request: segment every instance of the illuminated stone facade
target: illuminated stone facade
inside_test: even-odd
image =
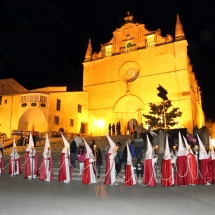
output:
[[[156,103],[162,102],[157,95],[157,88],[160,83],[168,92],[168,97],[172,102],[173,106],[179,107],[183,114],[179,121],[178,127],[187,127],[189,132],[192,132],[193,126],[198,125],[200,128],[204,123],[204,115],[202,109],[200,90],[187,53],[187,42],[184,35],[183,28],[178,15],[177,15],[174,41],[171,35],[164,37],[161,34],[161,30],[151,31],[147,30],[144,24],[134,23],[132,14],[128,13],[123,26],[113,32],[113,38],[105,44],[101,44],[101,49],[99,53],[92,53],[91,41],[89,41],[84,63],[83,92],[89,92],[89,108],[88,112],[89,116],[89,131],[96,135],[103,134],[107,129],[109,123],[121,122],[121,127],[122,133],[127,133],[128,121],[134,119],[139,123],[145,124],[145,120],[141,114],[149,112],[149,102]]]
[[[4,85],[6,89],[8,85],[12,87],[7,90],[1,93],[0,102],[0,133],[6,133],[9,138],[11,130],[31,131],[34,126],[36,131],[42,132],[51,131],[56,131],[62,130],[73,133],[79,133],[77,132],[87,133],[88,111],[88,93],[84,92],[67,92],[65,87],[47,87],[34,90],[28,91],[19,84],[13,79],[2,79],[0,83],[7,83]],[[19,89],[15,93],[15,89]]]
[[[34,124],[36,131],[44,132],[47,131],[58,131],[62,129],[67,132],[78,133],[78,132],[95,135],[103,135],[108,129],[108,124],[120,122],[122,135],[128,132],[128,122],[132,122],[136,121],[145,125],[145,120],[142,115],[149,113],[149,102],[156,103],[162,102],[157,95],[157,88],[160,83],[168,92],[168,97],[172,102],[173,106],[178,107],[183,112],[183,116],[179,120],[178,127],[187,127],[189,132],[192,132],[194,125],[201,127],[204,123],[204,115],[202,109],[200,90],[187,54],[187,43],[178,14],[176,20],[175,35],[174,39],[170,34],[165,37],[161,36],[161,30],[151,31],[147,30],[144,24],[134,23],[132,14],[128,13],[123,26],[113,32],[113,38],[107,43],[101,45],[101,49],[99,53],[93,53],[90,39],[89,42],[84,63],[83,92],[67,92],[65,87],[47,87],[29,91],[12,79],[6,79],[0,80],[0,131],[9,134],[13,130],[31,130]]]

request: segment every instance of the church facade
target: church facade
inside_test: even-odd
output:
[[[143,123],[146,127],[146,119],[144,119],[143,114],[148,114],[149,110],[149,103],[160,103],[161,99],[157,95],[157,88],[160,83],[168,92],[168,98],[171,100],[174,107],[179,107],[183,113],[182,117],[178,119],[178,127],[186,127],[191,134],[195,125],[201,127],[204,123],[204,115],[202,110],[202,106],[200,90],[187,53],[187,43],[179,15],[176,18],[175,35],[174,39],[171,35],[162,36],[160,29],[153,31],[148,30],[144,24],[134,23],[132,14],[128,13],[126,17],[124,18],[125,22],[123,26],[113,32],[113,36],[111,40],[105,44],[101,44],[101,49],[99,53],[92,53],[91,41],[89,41],[84,63],[83,92],[89,92],[89,105],[88,109],[89,119],[89,128],[92,133],[101,134],[107,129],[109,123],[121,122],[121,132],[126,134],[130,122]]]
[[[168,92],[168,99],[171,100],[174,107],[179,107],[183,113],[181,118],[178,119],[178,127],[182,127],[187,128],[192,134],[193,126],[201,127],[204,123],[204,115],[202,109],[201,93],[187,53],[187,42],[178,14],[176,18],[175,36],[167,35],[163,37],[160,29],[153,31],[148,30],[145,25],[133,22],[133,16],[128,12],[123,26],[113,32],[113,36],[111,40],[105,44],[101,44],[101,49],[99,53],[93,53],[90,39],[83,64],[83,92],[67,92],[66,87],[48,87],[32,90],[27,90],[13,79],[6,79],[0,80],[0,131],[9,134],[13,130],[31,130],[34,126],[36,131],[44,132],[49,131],[64,131],[74,133],[82,133],[100,136],[107,132],[109,124],[120,122],[121,126],[121,134],[127,134],[130,125],[131,127],[135,123],[142,123],[146,127],[146,119],[142,116],[149,113],[149,103],[160,103],[161,99],[157,95],[157,88],[160,83]]]

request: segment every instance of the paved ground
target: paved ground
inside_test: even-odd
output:
[[[13,178],[5,174],[0,176],[0,215],[23,215],[27,214],[34,215],[55,215],[72,214],[89,215],[93,214],[104,215],[118,215],[161,214],[170,215],[178,214],[189,215],[193,214],[197,215],[214,214],[215,208],[215,185],[209,186],[183,187],[178,187],[163,188],[160,184],[156,187],[144,187],[137,185],[134,187],[124,187],[122,183],[117,186],[104,186],[101,181],[96,185],[82,185],[80,181],[74,181],[69,184],[60,183],[56,180],[49,183],[47,182],[42,182],[37,179],[33,180],[23,179],[22,175]]]

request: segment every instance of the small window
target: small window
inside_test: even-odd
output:
[[[112,56],[112,45],[107,45],[109,46],[105,46],[105,55],[106,57],[111,56]]]
[[[149,47],[155,46],[155,37],[153,33],[152,35],[150,35],[146,36],[146,46]]]
[[[5,99],[4,103],[7,104],[7,99]]]
[[[70,127],[73,127],[74,125],[74,119],[70,119]]]
[[[81,113],[82,111],[82,105],[78,104],[78,113]]]
[[[57,124],[58,126],[59,122],[59,116],[54,116],[54,124]]]
[[[133,45],[129,42],[128,44],[127,42],[126,48],[131,48],[132,46]]]
[[[61,105],[61,100],[57,99],[56,110],[60,111]]]
[[[2,96],[0,96],[0,106],[2,103]]]

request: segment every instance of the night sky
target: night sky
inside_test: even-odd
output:
[[[156,31],[159,27],[163,36],[170,34],[174,37],[176,13],[179,13],[180,17],[188,44],[188,53],[190,57],[193,68],[202,91],[203,109],[207,118],[215,119],[215,97],[214,93],[215,89],[214,81],[215,71],[215,11],[212,0],[156,0],[150,1],[138,0],[50,0],[8,0],[0,2],[0,78],[13,78],[29,90],[40,87],[66,85],[69,90],[82,90],[82,81],[83,73],[82,66],[89,38],[92,40],[93,52],[100,52],[100,44],[108,42],[112,37],[112,32],[117,28],[121,27],[124,22],[123,18],[128,10],[134,15],[134,20],[140,23],[144,23],[147,29]]]

